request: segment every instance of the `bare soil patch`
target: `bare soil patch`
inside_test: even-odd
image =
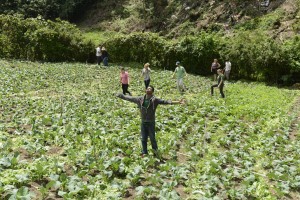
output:
[[[20,148],[15,150],[20,153],[20,155],[19,160],[22,161],[22,160],[31,161],[32,160],[30,155],[28,151],[27,150],[23,148]]]
[[[290,129],[290,133],[289,136],[290,140],[295,140],[298,135],[299,131],[300,117],[300,97],[298,97],[295,103],[292,107],[290,112],[289,113],[289,114],[296,113],[296,116],[292,122]]]
[[[186,188],[182,185],[178,185],[175,189],[175,190],[179,195],[181,198],[182,199],[186,199],[188,195],[185,193],[184,188]]]
[[[52,147],[48,150],[47,155],[58,155],[63,153],[63,148],[62,147],[54,146]]]

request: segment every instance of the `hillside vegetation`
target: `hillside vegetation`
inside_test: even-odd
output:
[[[100,68],[95,66],[76,63],[71,64],[63,63],[43,64],[36,62],[0,61],[1,106],[0,125],[0,196],[5,199],[168,199],[299,199],[300,179],[299,134],[292,135],[290,126],[300,113],[299,107],[291,107],[299,96],[299,91],[266,86],[262,84],[245,82],[225,83],[225,99],[210,95],[209,90],[212,83],[210,79],[189,74],[185,82],[189,90],[182,96],[178,94],[171,71],[154,70],[151,75],[156,97],[175,100],[183,97],[186,101],[186,105],[160,105],[157,111],[157,138],[160,154],[160,160],[151,154],[146,157],[140,157],[140,116],[135,104],[116,98],[115,93],[122,91],[118,81],[119,66]],[[144,95],[144,86],[140,76],[140,69],[128,67],[131,78],[130,91],[135,95]]]
[[[210,74],[210,64],[214,58],[218,58],[224,67],[225,60],[231,60],[234,69],[232,74],[234,79],[248,79],[278,84],[290,85],[300,81],[300,72],[299,5],[299,0],[274,0],[267,6],[262,6],[261,1],[215,1],[211,0],[203,1],[156,0],[146,1],[140,0],[118,1],[104,0],[95,1],[73,0],[63,3],[58,1],[50,6],[56,5],[63,10],[71,2],[73,6],[68,7],[73,14],[82,4],[82,10],[79,14],[76,22],[83,32],[83,36],[78,29],[70,24],[61,20],[47,21],[46,11],[37,9],[35,13],[31,13],[26,10],[36,8],[47,8],[36,4],[41,1],[5,1],[0,18],[0,44],[0,57],[5,58],[23,59],[45,61],[68,61],[95,62],[95,46],[99,44],[106,46],[110,55],[109,62],[117,63],[122,62],[135,62],[144,63],[149,62],[155,67],[162,69],[174,69],[174,64],[178,59],[192,73],[206,76]],[[23,15],[10,15],[13,13],[22,13]],[[50,2],[43,1],[46,5]],[[71,19],[64,16],[65,19]]]
[[[113,1],[104,0],[94,3],[84,14],[79,20],[80,27],[89,29],[93,29],[103,31],[114,31],[126,33],[144,31],[155,32],[170,38],[179,37],[187,35],[196,34],[201,31],[223,31],[242,28],[268,30],[277,37],[286,38],[299,32],[299,16],[299,0],[271,0],[269,6],[262,6],[263,1],[245,0],[247,1],[231,0],[224,0],[220,1],[210,0],[201,1],[195,0],[182,1],[178,0],[153,0],[147,1],[143,0]]]

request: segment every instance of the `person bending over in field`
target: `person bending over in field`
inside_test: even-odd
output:
[[[223,71],[222,69],[218,69],[217,72],[218,76],[217,79],[218,83],[211,86],[211,95],[213,95],[214,91],[213,92],[214,88],[214,87],[218,87],[220,91],[220,93],[223,99],[224,97],[225,99],[224,91],[223,93],[224,81],[224,76]]]
[[[147,155],[148,153],[147,146],[147,142],[149,136],[151,143],[153,151],[155,156],[158,156],[158,148],[155,136],[155,113],[156,109],[159,104],[184,104],[184,100],[177,101],[165,100],[157,98],[153,95],[154,91],[154,87],[153,86],[149,86],[146,90],[146,94],[144,96],[136,97],[129,96],[122,94],[117,94],[116,96],[124,100],[126,100],[137,104],[140,111],[141,117],[141,134],[142,152],[142,156]]]

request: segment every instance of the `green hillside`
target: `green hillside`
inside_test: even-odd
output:
[[[73,61],[91,63],[95,62],[95,47],[100,44],[105,46],[108,50],[110,63],[136,62],[141,63],[149,62],[152,66],[162,69],[173,69],[175,61],[180,60],[190,73],[206,76],[210,74],[210,66],[213,59],[218,58],[223,67],[226,60],[230,59],[234,68],[233,78],[261,81],[278,85],[292,85],[300,81],[300,39],[299,0],[249,1],[215,1],[211,0],[205,1],[153,0],[149,1],[139,0],[120,1],[104,0],[100,1],[86,0],[55,1],[51,3],[47,1],[7,1],[1,2],[0,17],[0,58],[23,59],[32,61],[53,62]],[[70,22],[55,18],[60,17]],[[50,12],[57,8],[58,12]]]
[[[89,30],[112,31],[127,33],[145,31],[154,32],[171,38],[175,38],[186,35],[196,34],[200,31],[226,31],[242,27],[254,29],[259,28],[270,30],[270,34],[277,38],[282,39],[291,37],[291,35],[299,33],[299,0],[248,0],[244,1],[238,0],[224,0],[220,1],[212,0],[206,0],[202,1],[194,0],[188,0],[184,1],[178,0],[81,0],[70,0],[66,1],[56,0],[47,1],[39,0],[29,1],[21,0],[2,0],[0,3],[0,14],[22,14],[27,18],[40,16],[46,19],[54,20],[59,17],[60,18],[78,24],[81,28]]]
[[[171,78],[172,71],[153,70],[151,74],[151,81],[155,88],[155,94],[158,98],[177,100],[183,98],[187,103],[183,105],[160,105],[157,110],[156,128],[160,157],[154,157],[152,153],[145,157],[140,157],[140,118],[136,105],[118,98],[114,95],[122,90],[119,84],[119,67],[114,65],[107,68],[77,63],[47,63],[10,61],[0,60],[1,107],[0,124],[0,196],[4,199],[189,199],[299,199],[300,179],[299,129],[297,119],[299,115],[299,91],[269,87],[263,84],[250,82],[228,82],[225,86],[225,99],[220,98],[216,89],[215,96],[210,96],[211,79],[189,74],[184,81],[189,90],[182,96],[177,92],[175,80]],[[140,78],[140,69],[125,65],[129,72],[131,79],[129,90],[135,95],[144,95],[143,82]]]
[[[111,31],[115,31],[125,33],[129,33],[137,31],[142,31],[155,32],[170,38],[176,38],[188,35],[194,35],[201,31],[226,32],[232,33],[234,29],[258,29],[267,31],[276,38],[281,39],[285,39],[300,32],[300,27],[299,21],[300,15],[299,10],[300,4],[299,0],[271,0],[267,6],[263,3],[267,1],[260,1],[246,0],[248,1],[228,0],[219,1],[211,0],[202,1],[194,0],[183,1],[175,0],[149,0],[151,1],[140,0],[118,1],[105,0],[91,4],[90,8],[83,12],[82,17],[78,19],[77,24],[84,29],[90,30]]]

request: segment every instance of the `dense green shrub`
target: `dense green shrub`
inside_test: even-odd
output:
[[[298,36],[296,36],[291,39],[286,41],[285,42],[283,46],[284,50],[284,56],[285,54],[288,60],[288,64],[289,68],[288,69],[290,70],[288,74],[287,74],[281,78],[284,82],[288,83],[299,82],[300,78],[300,37]]]
[[[213,58],[218,57],[218,43],[214,35],[203,33],[198,36],[186,37],[182,38],[181,40],[169,42],[156,34],[148,33],[136,33],[125,36],[118,36],[107,41],[106,44],[110,52],[111,58],[114,62],[138,62],[142,63],[149,62],[154,66],[169,69],[174,69],[176,61],[181,61],[182,63],[190,73],[203,74],[208,74],[210,69],[210,64]]]
[[[210,74],[210,66],[214,58],[218,58],[220,56],[218,51],[220,47],[219,42],[220,39],[218,35],[210,34],[202,32],[197,36],[188,36],[183,38],[177,42],[173,43],[166,53],[166,56],[171,62],[174,66],[175,60],[183,61],[181,62],[189,72],[192,73],[204,75]]]
[[[108,40],[105,45],[107,46],[110,54],[110,59],[116,62],[129,62],[133,61],[143,63],[147,62],[151,62],[155,66],[162,66],[165,61],[164,57],[167,45],[167,41],[160,37],[156,34],[148,33],[135,33],[130,35],[122,36],[117,36],[113,38]]]
[[[288,56],[289,61],[291,68],[291,72],[300,72],[300,39],[299,35],[298,35],[289,40],[287,40],[284,44],[285,51]]]
[[[230,60],[232,64],[232,76],[237,79],[242,78],[269,82],[274,83],[278,83],[282,82],[283,78],[289,77],[299,69],[299,55],[300,50],[299,37],[296,37],[283,45],[266,34],[261,31],[237,31],[230,38],[215,34],[201,33],[196,36],[187,36],[175,41],[168,41],[155,34],[145,33],[137,33],[124,36],[118,36],[107,41],[107,46],[111,55],[111,59],[115,62],[137,62],[141,63],[150,62],[153,66],[173,70],[175,66],[176,60],[181,61],[189,73],[204,75],[209,75],[211,62],[214,58],[218,58],[223,68],[226,60]]]
[[[27,18],[32,18],[30,17],[36,18],[37,16],[41,16],[46,19],[51,19],[53,20],[59,17],[60,18],[68,20],[73,20],[77,18],[82,14],[86,7],[97,1],[95,0],[69,0],[65,1],[59,0],[1,0],[0,5],[0,14],[23,14]]]
[[[40,17],[36,18],[29,18],[25,19],[19,16],[5,15],[0,15],[0,27],[3,27],[0,31],[0,43],[5,45],[0,46],[0,57],[46,61],[85,61],[89,58],[89,54],[93,51],[93,46],[91,42],[84,42],[80,31],[73,25],[65,21],[59,20],[53,21],[41,19]]]
[[[224,60],[229,59],[233,65],[233,69],[234,75],[238,78],[244,78],[256,80],[275,82],[279,80],[282,75],[289,72],[287,62],[287,57],[284,53],[281,44],[270,37],[263,32],[255,31],[242,31],[235,33],[235,36],[223,40],[223,46],[220,52],[223,61]]]
[[[236,30],[229,38],[218,34],[206,33],[202,32],[194,36],[186,36],[180,39],[169,41],[159,35],[152,33],[135,33],[128,35],[117,35],[105,41],[105,45],[110,55],[110,62],[136,62],[141,63],[150,62],[155,67],[173,70],[175,66],[175,61],[180,61],[189,73],[204,75],[209,75],[211,62],[214,58],[218,58],[223,67],[226,59],[231,60],[232,66],[232,76],[237,79],[241,78],[279,83],[279,82],[290,83],[296,82],[300,72],[300,43],[299,35],[283,43],[275,40],[262,31],[254,31]],[[53,21],[45,20],[40,17],[36,18],[29,18],[25,19],[19,16],[5,15],[0,15],[0,57],[34,60],[49,61],[94,61],[94,45],[90,42],[85,42],[81,34],[80,30],[73,25],[65,21],[59,20]]]

